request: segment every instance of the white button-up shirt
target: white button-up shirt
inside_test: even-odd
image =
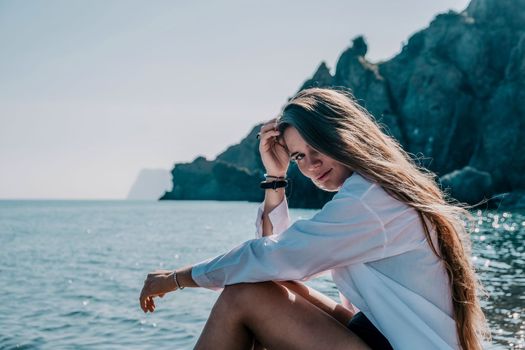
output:
[[[338,193],[311,219],[295,221],[291,227],[286,199],[268,214],[274,228],[272,236],[261,237],[262,227],[261,223],[262,205],[260,206],[256,224],[259,238],[247,241],[228,252],[193,266],[192,277],[199,286],[214,289],[237,283],[288,280],[305,280],[323,272],[330,271],[344,303],[350,306],[350,302],[362,311],[390,342],[395,349],[459,349],[452,309],[451,293],[447,275],[442,263],[433,253],[425,236],[423,226],[417,211],[387,194],[383,188],[354,172],[344,183]],[[431,230],[432,240],[437,243],[435,232]]]

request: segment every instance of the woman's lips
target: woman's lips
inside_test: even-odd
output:
[[[332,169],[332,168],[330,169],[324,173],[324,174],[317,178],[317,181],[323,181],[331,171]]]

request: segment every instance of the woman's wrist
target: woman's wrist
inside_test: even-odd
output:
[[[176,289],[183,289],[187,287],[198,287],[198,286],[193,279],[191,275],[192,271],[192,266],[189,266],[184,268],[175,270],[173,273],[172,279],[173,287],[174,285],[176,291]],[[175,278],[176,276],[176,280],[175,282]]]
[[[181,285],[178,280],[177,273],[178,272],[174,271],[172,277],[172,281],[175,285],[175,289],[173,290],[180,290],[184,289],[184,286]]]
[[[268,180],[286,179],[286,173],[282,174],[274,173],[276,174],[270,173],[268,173],[263,176]]]
[[[270,212],[282,202],[285,196],[285,188],[278,188],[274,190],[273,189],[269,189],[265,190],[265,194],[263,211],[263,215],[265,215]]]
[[[166,280],[167,280],[168,287],[170,292],[175,291],[177,290],[177,286],[175,280],[174,281],[174,276],[175,272],[173,272],[168,275]]]
[[[272,180],[277,179],[285,179],[286,177],[286,173],[265,173],[264,176],[267,180],[270,179]]]

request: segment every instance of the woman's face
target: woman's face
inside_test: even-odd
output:
[[[344,182],[352,173],[351,169],[331,158],[317,151],[306,142],[299,133],[296,128],[289,126],[284,130],[283,138],[287,148],[291,160],[296,162],[302,174],[311,179],[317,187],[327,191],[338,191]]]

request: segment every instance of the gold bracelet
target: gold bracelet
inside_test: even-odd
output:
[[[184,289],[184,287],[180,285],[177,279],[177,275],[176,272],[174,272],[173,277],[174,281],[178,290],[179,288],[180,290]]]

